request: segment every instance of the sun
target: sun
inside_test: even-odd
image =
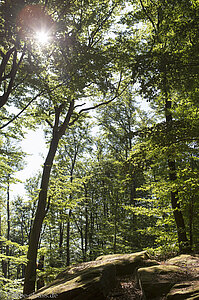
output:
[[[43,30],[39,30],[41,31],[37,31],[35,35],[36,40],[40,45],[44,45],[48,43],[50,38],[50,37],[47,31]]]

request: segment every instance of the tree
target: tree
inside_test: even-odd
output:
[[[38,244],[43,221],[47,212],[47,204],[49,180],[54,158],[60,141],[67,128],[74,123],[79,116],[77,115],[75,102],[81,98],[82,93],[86,95],[87,89],[98,87],[102,92],[114,91],[118,92],[119,85],[115,87],[111,82],[112,78],[110,72],[109,47],[105,46],[106,37],[103,41],[103,34],[110,25],[109,21],[112,17],[114,9],[117,5],[117,2],[110,4],[109,1],[101,3],[104,9],[102,10],[98,2],[93,1],[92,3],[75,3],[68,8],[67,2],[57,3],[56,4],[49,2],[49,9],[56,10],[59,17],[57,21],[57,31],[56,46],[53,51],[53,54],[46,69],[47,71],[43,84],[48,92],[48,97],[43,97],[42,102],[35,113],[42,121],[41,117],[50,125],[52,132],[48,154],[45,160],[42,176],[37,208],[30,236],[28,255],[28,263],[26,269],[24,288],[24,294],[29,294],[34,291],[36,275],[36,263]],[[59,86],[59,83],[63,76],[66,81],[55,90],[55,86]],[[63,25],[68,26],[66,35],[64,35],[65,27],[63,29]],[[87,110],[88,109],[81,109],[79,114]]]
[[[180,1],[173,3],[168,3],[164,1],[147,1],[139,0],[135,11],[131,11],[127,13],[126,23],[130,26],[141,23],[144,28],[144,34],[139,46],[139,50],[136,56],[133,52],[134,57],[130,55],[132,70],[132,74],[138,74],[140,89],[146,98],[154,102],[155,99],[159,101],[159,105],[165,113],[166,130],[163,132],[168,139],[176,128],[174,124],[176,120],[174,118],[174,104],[179,102],[180,97],[190,92],[187,83],[187,73],[191,76],[193,86],[198,80],[197,75],[192,76],[194,72],[190,67],[190,61],[197,65],[197,55],[195,52],[195,45],[192,41],[189,30],[192,23],[193,29],[191,34],[198,42],[198,35],[195,30],[196,26],[194,16],[198,14],[198,7],[190,2]],[[178,236],[179,247],[181,252],[189,252],[190,248],[188,240],[178,192],[174,186],[177,181],[177,170],[176,166],[177,162],[174,158],[178,155],[173,151],[175,147],[169,145],[167,155],[167,163],[170,171],[169,176],[171,184],[174,188],[171,192],[171,200]],[[133,39],[128,32],[127,41],[126,45],[134,43]],[[182,128],[187,125],[179,122],[178,131],[176,131],[176,139],[178,139],[178,132]],[[135,31],[140,31],[139,26],[132,28],[132,32],[135,36]],[[174,137],[173,143],[176,142]],[[145,29],[149,31],[146,33]],[[190,56],[191,52],[193,56]]]

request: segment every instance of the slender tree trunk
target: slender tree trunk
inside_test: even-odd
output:
[[[5,260],[2,260],[2,269],[3,275],[6,279],[7,269],[7,265]],[[1,208],[0,211],[0,237],[1,239],[2,233],[2,223],[1,212]],[[3,254],[3,243],[0,239],[0,248],[1,254]]]
[[[9,242],[10,238],[10,175],[8,175],[7,188],[7,239]],[[6,278],[8,278],[10,277],[9,270],[9,260],[7,260],[6,264],[5,262]],[[9,247],[10,246],[6,245],[6,256],[9,256]]]
[[[189,207],[189,229],[190,245],[191,250],[193,247],[193,223],[194,207],[194,203],[193,196],[191,196]]]
[[[93,240],[94,224],[94,218],[92,210],[93,208],[93,193],[92,195],[91,202],[91,206],[90,221],[89,239],[89,256],[90,260],[93,260],[94,259],[93,252]]]
[[[63,243],[64,229],[64,225],[62,221],[60,221],[59,226],[59,252],[60,260],[62,260],[63,252],[63,248],[62,250]]]
[[[70,264],[70,219],[72,214],[72,210],[70,208],[68,215],[67,230],[67,239],[66,243],[67,259],[67,266],[71,265]]]
[[[171,190],[171,203],[173,211],[175,221],[177,229],[179,248],[180,252],[182,253],[186,253],[190,252],[190,246],[187,237],[186,233],[186,229],[180,205],[178,192],[177,190],[173,190],[172,192]],[[177,178],[176,167],[176,163],[171,154],[170,155],[169,153],[168,158],[169,178],[171,182],[175,182]],[[171,107],[171,103],[172,102],[167,99],[166,98],[165,111],[166,120],[167,128],[167,132],[170,133],[172,128],[172,120]]]
[[[87,256],[88,240],[88,230],[89,226],[88,219],[88,208],[86,205],[85,210],[85,216],[86,220],[84,221],[86,221],[85,226],[85,249],[84,247],[85,256],[84,261],[87,261]]]
[[[36,273],[36,265],[38,248],[39,242],[43,221],[46,215],[48,209],[47,206],[47,194],[49,183],[50,178],[50,174],[60,138],[62,137],[69,123],[74,107],[74,100],[71,100],[69,108],[63,123],[59,126],[60,119],[60,115],[62,111],[65,106],[65,103],[55,108],[55,121],[53,129],[53,136],[50,145],[48,153],[44,164],[42,176],[38,202],[34,220],[33,223],[30,234],[29,242],[29,246],[27,256],[28,261],[25,272],[25,276],[24,287],[23,291],[24,295],[28,295],[35,291]]]
[[[84,261],[87,261],[87,257],[88,243],[88,237],[89,225],[88,210],[88,193],[86,184],[84,183],[85,199],[85,203],[86,201],[85,206],[85,230],[84,243],[85,245],[84,250],[85,258],[84,256]]]
[[[23,216],[22,214],[21,229],[21,237],[22,235],[21,243],[22,247],[24,244],[24,230],[23,225],[24,223]],[[22,272],[21,277],[24,278],[25,276],[25,264],[22,264],[21,266],[21,270]]]
[[[83,225],[82,226],[80,225],[81,226],[79,231],[80,233],[81,245],[82,255],[83,261],[85,261],[85,257],[84,244],[84,238]]]
[[[118,198],[118,194],[117,193],[116,200],[116,201],[114,209],[114,235],[113,248],[113,252],[116,253],[117,251],[117,241],[118,225],[118,200],[119,202]]]
[[[29,245],[27,257],[28,261],[25,272],[25,278],[23,294],[27,295],[35,291],[36,273],[36,269],[37,253],[38,247],[43,221],[46,215],[47,193],[51,170],[55,154],[58,146],[59,138],[55,135],[52,140],[50,146],[48,154],[46,160],[44,164],[43,172],[41,182],[41,186],[40,190],[38,203],[35,216],[31,230],[29,242]]]
[[[70,264],[70,221],[72,213],[72,210],[70,209],[68,214],[67,231],[67,239],[66,243],[67,249],[67,266],[71,265]],[[73,179],[73,173],[75,166],[77,155],[78,154],[76,150],[74,156],[75,157],[73,157],[71,166],[70,177],[70,181],[72,185]],[[70,203],[72,200],[72,194],[70,194]]]

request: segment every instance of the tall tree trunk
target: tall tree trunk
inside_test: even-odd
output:
[[[58,147],[59,137],[55,135],[52,140],[50,146],[48,154],[44,164],[43,172],[41,182],[41,186],[39,194],[39,198],[35,216],[31,230],[30,234],[29,245],[27,256],[28,261],[25,272],[25,278],[23,294],[27,295],[35,291],[36,273],[36,269],[37,253],[38,247],[43,221],[45,217],[47,212],[46,208],[47,200],[47,193],[49,182],[51,169],[57,148]]]
[[[6,279],[7,269],[7,265],[5,260],[2,260],[2,269],[3,275]],[[0,208],[0,239],[2,236],[2,225],[1,210],[1,206]],[[3,243],[1,239],[0,240],[0,253],[3,254]]]
[[[190,198],[189,209],[189,229],[190,245],[191,250],[193,247],[193,224],[194,208],[194,200],[192,194]]]
[[[62,259],[63,254],[63,250],[62,248],[63,244],[64,228],[64,222],[63,224],[62,220],[60,220],[59,227],[59,252],[60,262]],[[60,217],[61,219],[61,216]]]
[[[55,121],[53,129],[53,134],[48,153],[44,164],[42,176],[38,202],[34,220],[33,223],[30,234],[29,242],[29,246],[27,256],[28,261],[25,272],[25,276],[24,287],[23,291],[24,295],[28,295],[35,291],[36,273],[36,265],[38,248],[39,242],[43,221],[46,215],[47,211],[47,193],[49,184],[50,176],[51,171],[54,159],[58,146],[59,141],[65,132],[70,120],[74,107],[74,100],[71,100],[69,108],[63,123],[59,126],[60,120],[60,115],[62,111],[65,107],[65,103],[55,108]]]
[[[85,212],[85,222],[86,220],[85,227],[85,245],[84,252],[85,254],[84,261],[87,261],[87,256],[88,240],[88,230],[89,226],[88,219],[88,208],[86,203]]]
[[[23,229],[24,222],[23,215],[22,213],[21,228],[21,237],[22,235],[21,242],[22,247],[24,244],[24,227]],[[24,278],[25,276],[25,264],[22,264],[21,267],[22,275],[21,273],[21,278]]]
[[[71,265],[70,264],[70,221],[72,213],[72,210],[70,209],[68,214],[67,231],[67,239],[66,243],[67,249],[67,266]],[[75,166],[77,155],[78,154],[76,150],[72,159],[72,161],[70,173],[70,182],[72,185],[73,179],[73,174]],[[72,194],[70,194],[70,203],[72,200]]]
[[[10,174],[8,175],[7,188],[7,239],[9,242],[10,238]],[[9,261],[7,258],[7,262],[6,260],[4,267],[5,277],[8,278],[9,278],[10,274],[9,276]],[[6,256],[9,256],[9,247],[10,246],[6,245]]]
[[[67,259],[67,266],[71,265],[70,264],[70,219],[72,214],[72,210],[70,208],[68,215],[67,230],[67,238],[66,243]]]
[[[117,242],[118,226],[118,204],[119,198],[118,200],[118,195],[117,193],[116,200],[116,201],[114,209],[114,234],[113,249],[113,253],[117,253]]]
[[[92,211],[93,209],[93,194],[92,192],[91,201],[91,205],[90,220],[89,238],[89,256],[90,260],[93,260],[94,259],[93,250],[93,241],[94,225],[94,216]]]
[[[186,253],[190,252],[190,246],[187,237],[186,233],[186,229],[180,205],[178,192],[177,190],[173,190],[172,192],[171,190],[171,203],[173,211],[175,221],[177,229],[179,248],[180,252],[182,253]],[[172,128],[172,120],[171,105],[171,101],[166,98],[165,111],[166,122],[168,135],[171,132]],[[176,165],[176,163],[171,154],[170,155],[169,153],[168,158],[169,178],[171,182],[175,182],[177,178]]]
[[[85,244],[84,251],[84,261],[87,261],[87,257],[88,243],[88,236],[89,226],[88,209],[88,193],[86,184],[84,183],[85,200],[85,229],[84,244]]]

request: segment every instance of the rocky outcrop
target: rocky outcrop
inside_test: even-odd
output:
[[[58,278],[50,285],[41,289],[36,293],[28,297],[27,299],[45,299],[50,298],[62,300],[64,299],[71,300],[92,300],[90,299],[102,300],[106,299],[109,292],[115,286],[116,282],[115,267],[110,265],[105,265],[101,266],[91,266],[82,270],[78,270],[76,274],[74,273],[70,274],[66,273],[66,277],[62,276]]]
[[[199,299],[199,281],[192,281],[188,282],[184,282],[179,284],[175,284],[172,288],[168,294],[166,299],[169,300],[182,300],[187,299],[191,300],[195,299]]]
[[[136,273],[137,269],[141,267],[145,267],[149,266],[156,265],[159,263],[155,260],[151,260],[147,252],[143,251],[141,252],[130,254],[117,254],[101,256],[96,259],[96,261],[100,261],[105,263],[106,264],[111,264],[115,266],[116,270],[116,275],[119,276],[128,275],[132,275]]]
[[[136,253],[101,256],[94,261],[73,266],[68,267],[65,271],[59,274],[54,282],[38,291],[38,292],[30,296],[26,299],[40,299],[53,298],[59,300],[67,299],[68,300],[101,300],[106,299],[111,290],[116,286],[117,280],[117,276],[126,275],[131,275],[135,274],[137,269],[142,266],[146,266],[154,264],[155,262],[150,260],[146,251]]]
[[[138,277],[141,289],[142,289],[143,299],[147,300],[164,299],[173,300],[190,299],[199,299],[199,256],[181,255],[170,259],[158,266],[154,266],[146,268],[140,268],[138,271]]]
[[[117,298],[117,300],[140,299],[142,293],[142,300],[164,300],[199,299],[199,256],[183,255],[173,258],[165,262],[160,263],[150,259],[149,254],[145,251],[131,254],[119,254],[100,256],[94,261],[73,265],[67,268],[61,273],[57,277],[51,284],[41,289],[36,293],[25,299],[46,299],[48,298],[60,300],[108,300]]]
[[[157,266],[153,266],[145,268],[140,268],[138,271],[138,277],[139,283],[143,293],[143,298],[146,299],[153,299],[157,298],[157,299],[163,296],[167,295],[167,294],[175,283],[180,282],[184,279],[186,278],[186,272],[181,268],[177,266],[171,265],[161,265]]]

